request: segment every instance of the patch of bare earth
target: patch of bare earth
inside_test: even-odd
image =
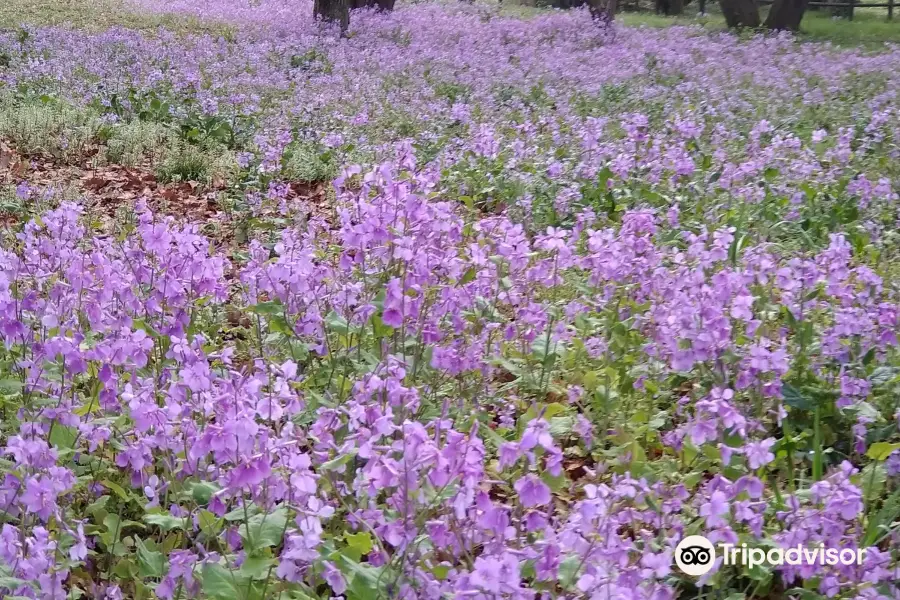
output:
[[[117,164],[93,166],[91,158],[99,149],[86,152],[79,164],[73,164],[48,154],[22,156],[10,143],[0,140],[0,185],[18,185],[23,182],[37,189],[53,189],[66,192],[76,197],[88,212],[102,223],[102,229],[114,230],[115,220],[121,216],[123,210],[133,210],[136,203],[142,198],[156,214],[174,217],[177,221],[196,223],[204,226],[204,231],[219,247],[234,247],[242,245],[246,240],[236,233],[237,224],[221,202],[228,185],[225,181],[215,180],[208,184],[195,181],[159,182],[150,164],[130,168]],[[328,182],[291,182],[287,199],[288,203],[302,203],[313,216],[327,216],[331,211],[327,197]],[[18,219],[18,215],[0,213],[0,222],[10,223]],[[265,212],[257,217],[264,219],[277,216],[277,209],[270,215]]]

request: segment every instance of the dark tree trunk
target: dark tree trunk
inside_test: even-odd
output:
[[[760,26],[760,21],[758,8],[756,0],[718,0],[728,28],[747,27],[755,28]]]
[[[392,11],[396,0],[348,0],[350,10],[362,8],[375,8],[381,11]]]
[[[682,14],[685,3],[684,0],[656,0],[656,11],[658,14],[671,15],[678,15]]]
[[[590,13],[593,19],[599,24],[604,25],[608,25],[613,21],[617,7],[617,0],[588,0]]]
[[[775,0],[768,14],[766,21],[766,27],[775,30],[783,30],[798,31],[802,19],[809,0]]]
[[[338,23],[342,33],[346,31],[349,24],[349,11],[351,3],[356,0],[314,0],[314,15],[324,21],[332,23]]]

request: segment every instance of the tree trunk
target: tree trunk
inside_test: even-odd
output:
[[[681,15],[683,12],[684,6],[688,3],[683,0],[656,0],[656,13],[671,16]]]
[[[770,9],[766,22],[766,27],[775,30],[784,30],[797,31],[799,27],[809,0],[776,0]]]
[[[760,22],[759,13],[756,0],[718,0],[728,28],[747,27],[755,28],[760,26]]]
[[[350,3],[355,0],[314,0],[314,15],[324,21],[332,23],[339,23],[342,34],[347,30],[349,23],[349,13]]]
[[[379,10],[386,11],[392,11],[394,7],[395,0],[377,0],[375,3]]]
[[[617,0],[589,0],[589,8],[592,18],[599,24],[604,25],[608,25],[613,21],[617,7]]]

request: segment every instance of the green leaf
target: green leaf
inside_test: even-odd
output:
[[[356,561],[341,553],[338,563],[340,569],[348,579],[348,597],[357,600],[367,600],[381,596],[384,588],[391,578],[382,576],[382,568],[376,568],[364,563]]]
[[[163,553],[149,548],[141,538],[135,538],[138,562],[141,577],[161,577],[165,575],[165,570],[166,560]]]
[[[350,330],[349,325],[346,319],[332,310],[326,317],[325,322],[326,328],[337,333],[344,335],[348,334]]]
[[[555,437],[562,437],[571,434],[575,423],[575,417],[569,416],[562,416],[551,418],[549,422],[551,435]]]
[[[254,515],[259,513],[259,509],[253,502],[246,506],[246,512],[244,507],[240,506],[229,512],[224,515],[224,519],[229,522],[238,521],[243,521],[246,515]]]
[[[579,567],[582,562],[579,556],[571,556],[561,561],[559,568],[559,584],[564,589],[571,589],[575,584]]]
[[[442,581],[446,579],[451,569],[450,565],[440,564],[434,566],[431,570],[434,575],[438,580]]]
[[[202,588],[204,593],[209,596],[215,598],[222,598],[226,600],[236,600],[243,597],[239,586],[247,580],[241,577],[217,563],[207,563],[203,565],[202,574]]]
[[[886,460],[892,453],[900,448],[900,443],[877,442],[877,443],[871,445],[867,451],[866,456],[874,460],[881,461]]]
[[[474,280],[477,274],[477,269],[473,266],[468,269],[459,280],[458,285],[461,286],[465,285]]]
[[[548,471],[546,471],[541,474],[541,480],[555,493],[559,492],[569,484],[569,480],[563,471],[559,476],[554,476]]]
[[[133,319],[133,327],[137,330],[143,330],[152,338],[156,339],[160,337],[159,332],[155,330],[152,326],[148,324],[142,319]]]
[[[121,534],[122,526],[121,520],[118,515],[112,514],[107,514],[103,520],[103,524],[108,532],[112,535],[114,540],[117,540]]]
[[[208,482],[197,482],[192,488],[191,493],[194,500],[198,504],[204,506],[208,504],[211,498],[219,489],[215,484]]]
[[[54,423],[49,438],[50,443],[60,449],[65,450],[71,450],[74,446],[75,441],[77,438],[77,430],[71,427],[61,425],[58,423]]]
[[[873,387],[877,387],[886,384],[896,377],[900,371],[897,367],[882,366],[875,368],[869,377],[870,382]]]
[[[184,519],[175,517],[169,514],[161,513],[152,513],[150,514],[146,514],[143,519],[146,523],[160,527],[162,530],[167,531],[183,528],[184,526]]]
[[[7,576],[0,576],[0,588],[16,589],[22,586],[29,585],[27,581],[13,577]],[[9,598],[9,595],[4,597]]]
[[[372,539],[369,533],[365,532],[361,532],[352,534],[345,532],[344,534],[344,538],[349,546],[355,550],[361,555],[366,555],[371,552],[373,545]]]
[[[815,406],[811,399],[810,399],[790,384],[784,383],[782,386],[782,395],[786,405],[802,410],[813,410]]]
[[[347,464],[356,456],[357,452],[356,450],[352,450],[352,451],[344,453],[335,458],[323,463],[320,467],[320,469],[328,471],[334,471],[339,469],[343,466]]]
[[[293,329],[284,317],[276,315],[269,317],[268,323],[270,331],[290,336],[294,335]]]
[[[0,394],[5,395],[13,395],[19,393],[23,388],[22,382],[15,379],[8,378],[0,380]]]
[[[274,300],[259,303],[255,305],[251,306],[246,309],[249,312],[260,315],[272,316],[273,315],[284,315],[284,307],[280,300]]]
[[[275,562],[275,558],[263,557],[247,557],[241,565],[239,572],[242,577],[248,579],[265,579],[271,567]]]
[[[100,518],[97,517],[98,513],[103,513],[104,517],[106,513],[105,507],[111,497],[104,495],[99,498],[94,502],[89,505],[86,509],[87,514],[93,516],[98,520],[102,520],[102,517]]]
[[[239,533],[245,543],[245,547],[250,553],[268,547],[277,546],[281,544],[288,518],[286,508],[282,507],[271,513],[263,513],[252,516],[247,523],[240,524]]]
[[[207,510],[201,510],[198,515],[198,521],[201,531],[210,538],[215,538],[222,529],[224,521],[223,519],[216,517],[216,515]]]
[[[127,501],[130,500],[131,497],[127,491],[121,486],[107,479],[101,480],[101,484],[111,490],[120,498]]]
[[[802,600],[821,600],[823,597],[815,592],[804,588],[795,587],[787,590],[784,593],[784,597],[791,598],[796,597]]]
[[[862,546],[867,547],[873,545],[878,542],[879,537],[889,532],[891,525],[900,515],[900,490],[897,490],[883,502],[882,506],[878,513],[869,518],[866,529],[866,533]]]

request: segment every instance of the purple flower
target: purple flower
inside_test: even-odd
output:
[[[542,481],[534,475],[529,474],[515,482],[514,487],[519,496],[519,500],[524,507],[541,506],[548,504],[551,500],[551,495],[550,488]]]
[[[700,516],[705,517],[707,527],[710,528],[724,527],[727,523],[723,516],[729,514],[729,503],[726,495],[721,491],[716,491],[711,494],[709,501],[702,504],[700,510]]]
[[[496,594],[503,593],[511,593],[520,586],[520,560],[510,553],[506,553],[500,556],[478,557],[475,562],[475,568],[471,577],[471,582],[481,590]]]
[[[760,468],[774,461],[775,455],[769,450],[777,441],[773,438],[768,438],[758,442],[748,442],[743,449],[743,453],[750,469],[755,470]]]
[[[641,565],[646,568],[642,573],[643,576],[661,578],[665,577],[671,572],[672,556],[671,549],[660,553],[644,553],[641,559]]]
[[[52,481],[46,476],[31,477],[26,481],[25,490],[20,501],[28,511],[37,515],[44,521],[48,520],[56,507],[57,492]]]
[[[324,564],[325,568],[324,577],[330,587],[335,595],[341,595],[346,591],[347,585],[343,575],[331,562],[326,561]]]

